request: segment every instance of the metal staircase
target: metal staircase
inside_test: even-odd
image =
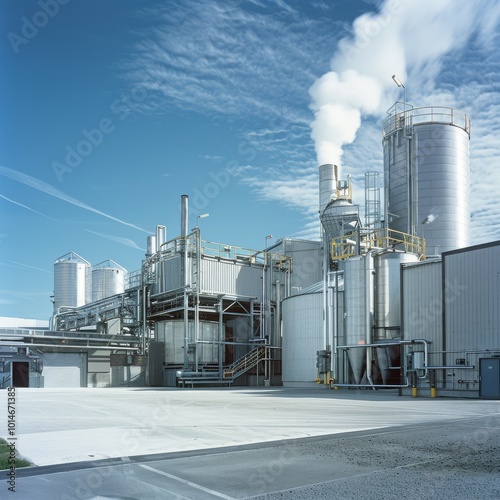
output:
[[[223,380],[230,380],[234,381],[238,377],[242,375],[254,367],[258,365],[258,363],[266,358],[266,350],[267,350],[265,346],[256,346],[247,354],[240,358],[223,370]]]

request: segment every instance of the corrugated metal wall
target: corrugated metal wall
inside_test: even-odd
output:
[[[415,264],[409,264],[403,265],[402,284],[402,336],[403,340],[424,339],[432,341],[431,351],[442,351],[442,306],[442,264],[440,260],[436,260]],[[432,363],[441,364],[440,358],[432,360]]]
[[[159,262],[156,267],[157,278],[156,281],[156,289],[154,293],[163,293],[181,288],[183,285],[182,260],[180,254],[171,258]]]
[[[283,372],[282,378],[284,386],[290,386],[308,383],[314,383],[317,375],[316,360],[318,350],[324,349],[323,328],[323,293],[318,293],[294,296],[283,301],[282,307],[283,317],[283,338],[282,342]]]
[[[293,260],[291,278],[291,293],[293,294],[322,280],[323,277],[322,266],[323,255],[322,250],[322,242],[318,241],[298,240],[284,238],[276,245],[270,248],[271,252],[292,257]]]
[[[201,282],[200,291],[203,293],[222,293],[235,296],[256,297],[260,300],[262,293],[262,268],[245,265],[232,261],[227,262],[208,259],[201,259]]]
[[[450,351],[459,350],[472,350],[500,348],[500,242],[490,246],[479,247],[471,251],[460,251],[443,254],[443,261],[445,277],[444,286],[446,349]]]

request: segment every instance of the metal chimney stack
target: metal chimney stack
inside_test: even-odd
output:
[[[189,231],[188,226],[188,195],[182,195],[181,198],[181,237],[185,237],[187,236]]]

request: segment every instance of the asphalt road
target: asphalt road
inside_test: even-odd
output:
[[[16,470],[15,493],[9,492],[7,479],[0,481],[0,498],[53,500],[74,499],[241,499],[246,498],[291,499],[495,499],[500,498],[500,402],[473,400],[415,400],[382,393],[275,390],[264,392],[258,390],[234,391],[205,390],[197,392],[184,391],[174,393],[181,408],[188,399],[190,412],[201,413],[200,419],[189,422],[192,435],[176,419],[171,420],[174,429],[181,433],[180,441],[164,441],[169,419],[157,431],[158,447],[152,446],[155,434],[148,431],[145,449],[164,447],[168,453],[108,454],[109,459],[97,460],[89,455],[82,461],[55,460],[56,454],[51,455],[50,464]],[[53,422],[41,421],[33,432],[38,436],[45,428],[49,428],[58,456],[71,456],[74,447],[83,449],[81,431],[85,429],[92,450],[94,425],[103,426],[102,414],[109,410],[103,405],[97,408],[97,418],[86,426],[79,420],[67,423],[58,437]],[[216,440],[205,441],[196,449],[182,449],[182,439],[215,435],[210,410],[219,414],[218,425],[227,426],[227,435],[218,431]],[[36,400],[42,414],[54,404],[54,393],[34,393],[34,400],[20,393],[26,411]],[[248,420],[233,422],[238,413],[219,404],[227,399],[240,405]],[[137,400],[134,395],[109,391],[108,397],[118,394],[119,406],[125,412],[124,400],[131,396],[130,405]],[[79,404],[86,408],[91,401],[81,397],[94,398],[101,393],[77,393]],[[257,429],[268,426],[260,443]],[[25,417],[21,438],[28,439]],[[110,430],[118,418],[110,412]],[[323,436],[317,433],[316,424],[321,424]],[[150,393],[150,399],[158,401],[158,394]],[[216,442],[223,443],[222,447],[208,446]],[[76,436],[73,443],[70,435],[74,430]],[[116,410],[117,401],[108,404]],[[275,441],[268,439],[274,433]]]
[[[500,417],[465,418],[449,423],[428,424],[299,439],[277,443],[256,444],[225,449],[176,453],[33,468],[18,471],[16,493],[11,498],[48,500],[65,499],[242,499],[246,498],[287,499],[448,499],[463,500],[500,498]]]

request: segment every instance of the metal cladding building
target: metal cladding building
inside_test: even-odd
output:
[[[322,228],[320,242],[283,238],[267,249],[254,250],[202,240],[199,227],[188,230],[188,196],[182,195],[180,236],[168,240],[165,226],[156,225],[156,234],[147,237],[147,252],[139,270],[129,273],[110,260],[93,267],[73,252],[55,261],[54,312],[49,331],[19,336],[5,346],[38,348],[49,383],[63,383],[62,372],[72,376],[73,385],[106,386],[126,385],[177,386],[247,384],[370,390],[399,389],[400,394],[500,398],[500,241],[469,247],[469,158],[470,120],[462,111],[439,107],[414,108],[396,103],[383,125],[384,187],[378,185],[379,172],[366,172],[364,212],[353,200],[351,179],[339,179],[339,169],[331,163],[319,166],[319,217]]]

